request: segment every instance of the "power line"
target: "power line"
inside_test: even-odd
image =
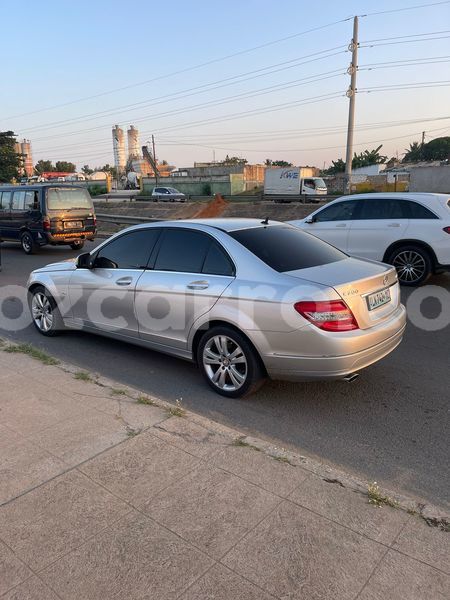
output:
[[[438,40],[443,39],[447,39],[450,37],[448,34],[447,36],[433,37],[419,39],[415,39],[411,40],[411,39],[397,41],[377,43],[369,44],[365,44],[361,43],[359,47],[362,48],[372,48],[381,46],[396,45],[408,43],[416,43],[420,42]]]
[[[447,33],[450,33],[450,30],[443,30],[441,31],[427,32],[415,34],[411,34],[403,36],[396,36],[384,38],[380,38],[371,40],[363,40],[361,43],[363,44],[382,41],[396,40],[400,40],[402,39],[420,37],[424,36],[439,35]]]
[[[193,71],[206,66],[220,62],[277,44],[311,33],[325,29],[347,21],[352,17],[347,18],[342,19],[306,30],[274,40],[218,58],[212,59],[208,61],[149,79],[117,88],[63,103],[57,104],[52,106],[7,117],[7,119],[13,119],[66,106],[112,94],[118,92],[145,85],[149,83],[172,77],[181,74]]]
[[[446,0],[437,2],[406,7],[395,9],[391,9],[382,11],[378,11],[359,15],[361,17],[366,17],[385,14],[392,13],[407,11],[423,8],[427,8],[435,6],[449,4],[450,0]]]
[[[325,50],[302,57],[283,62],[256,70],[195,87],[168,94],[144,101],[105,111],[100,111],[83,116],[39,125],[27,129],[27,132],[42,129],[47,129],[73,122],[79,122],[92,120],[101,115],[110,116],[131,107],[137,107],[152,106],[163,103],[164,99],[178,100],[201,93],[207,92],[224,87],[234,83],[242,83],[242,81],[229,82],[231,80],[246,77],[245,82],[249,80],[257,78],[319,60],[332,57],[347,52],[344,50],[316,58],[312,60],[290,65],[282,68],[273,70],[266,73],[260,73],[260,71],[270,69],[275,66],[284,65],[308,57],[330,51]],[[228,82],[199,92],[186,94],[183,92],[189,92],[210,86],[223,82]],[[259,74],[252,77],[247,76],[257,72]],[[178,97],[170,98],[183,93],[184,95]],[[104,127],[100,125],[97,129]],[[331,50],[337,49],[333,47]],[[136,111],[136,108],[131,109]]]

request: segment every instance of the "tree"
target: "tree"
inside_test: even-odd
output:
[[[218,164],[229,165],[236,165],[247,164],[248,160],[243,158],[234,156],[230,157],[228,156],[230,155],[226,155],[225,159]]]
[[[410,143],[409,149],[405,150],[405,154],[402,160],[403,163],[410,162],[417,162],[423,159],[423,145],[417,141]]]
[[[352,161],[352,169],[378,164],[384,164],[387,160],[388,156],[380,155],[379,150],[383,147],[382,145],[372,150],[366,150],[357,155],[355,152]],[[340,157],[337,161],[332,161],[332,165],[327,169],[323,170],[323,175],[333,175],[341,172],[345,172],[346,162]]]
[[[70,162],[64,161],[57,161],[55,165],[55,171],[60,172],[74,173],[76,170],[76,165]]]
[[[11,131],[6,131],[4,132],[0,132],[0,182],[5,183],[9,183],[13,178],[17,179],[20,175],[20,169],[23,163],[23,157],[21,154],[17,154],[15,146],[16,140],[14,133]]]
[[[35,167],[35,171],[40,175],[45,172],[50,172],[55,170],[54,166],[50,160],[44,160],[40,159],[36,164]]]
[[[334,175],[345,171],[345,161],[341,158],[337,159],[339,160],[333,161],[332,160],[332,165],[327,169],[323,170],[323,174],[328,175]]]
[[[288,162],[284,160],[279,160],[273,161],[270,159],[266,159],[265,163],[264,164],[268,167],[291,167],[294,165],[290,162]]]
[[[381,164],[385,163],[388,157],[384,155],[380,155],[378,151],[382,148],[382,144],[375,149],[371,150],[366,150],[357,155],[355,152],[352,162],[352,168],[354,169],[372,165]]]
[[[423,159],[427,161],[436,160],[450,160],[450,137],[440,137],[430,141],[423,146]]]
[[[81,170],[83,174],[87,175],[91,175],[94,172],[93,169],[90,168],[89,165],[84,165]]]

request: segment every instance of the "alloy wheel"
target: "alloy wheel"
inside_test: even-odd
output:
[[[247,359],[243,350],[233,339],[225,335],[217,335],[210,338],[205,345],[203,352],[203,363],[207,376],[214,385],[224,391],[236,391],[246,382],[248,371]]]
[[[50,301],[46,295],[42,292],[38,292],[32,297],[31,308],[32,316],[37,328],[41,331],[46,333],[50,331],[52,328],[54,320],[53,310]]]
[[[420,280],[426,271],[426,262],[423,256],[419,253],[413,250],[405,250],[398,253],[393,260],[393,264],[397,271],[399,280],[406,283],[412,283]]]

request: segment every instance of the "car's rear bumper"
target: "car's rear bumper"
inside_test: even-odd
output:
[[[274,354],[263,356],[263,360],[269,376],[274,379],[297,381],[341,379],[350,374],[360,370],[380,360],[394,350],[401,343],[406,325],[406,313],[404,307],[396,316],[395,321],[389,324],[389,336],[376,344],[352,353],[327,356],[305,356],[278,354]]]
[[[49,233],[43,234],[43,243],[54,244],[70,244],[76,241],[83,240],[94,240],[95,236],[95,231],[81,231],[83,232],[78,232],[59,234],[51,234]]]

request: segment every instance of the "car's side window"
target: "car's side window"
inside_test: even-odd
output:
[[[207,235],[201,232],[184,229],[166,229],[164,234],[155,263],[154,268],[156,270],[183,272],[201,273],[207,252],[211,243],[211,238]]]
[[[11,210],[24,210],[25,202],[25,196],[26,192],[24,191],[15,191],[13,194],[12,202],[11,206]]]
[[[152,251],[160,235],[160,229],[154,228],[149,228],[131,232],[123,235],[113,240],[101,248],[97,254],[94,263],[95,267],[127,269],[142,269],[146,268]]]
[[[438,219],[438,216],[424,206],[416,202],[411,201],[407,201],[409,210],[409,217],[412,219]]]
[[[319,222],[338,221],[345,221],[354,219],[354,214],[357,203],[357,200],[347,200],[349,201],[344,201],[333,204],[325,208],[321,211],[315,215],[315,221]]]
[[[363,201],[358,217],[359,220],[370,220],[393,219],[399,219],[408,218],[407,207],[404,200],[389,198],[368,198]]]
[[[7,191],[9,192],[4,192],[0,193],[0,210],[9,210],[10,206],[11,194],[11,192]]]
[[[25,197],[24,206],[26,210],[30,210],[37,209],[38,207],[38,192],[36,191],[31,190],[25,192]]]
[[[229,257],[219,244],[213,241],[210,246],[204,262],[202,272],[205,274],[229,276],[234,276],[234,265]]]

